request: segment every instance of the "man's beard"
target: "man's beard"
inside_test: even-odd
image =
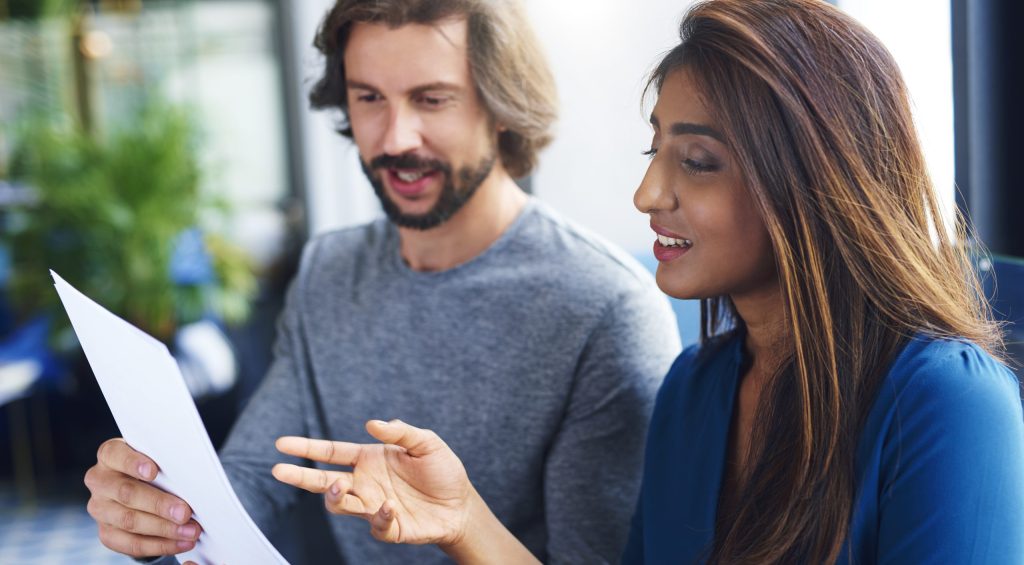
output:
[[[476,167],[463,167],[453,176],[451,164],[433,159],[426,159],[410,154],[395,156],[385,154],[374,158],[368,165],[360,158],[360,164],[383,208],[390,221],[401,227],[422,230],[426,230],[439,226],[450,218],[470,199],[492,170],[496,160],[493,153],[482,159]],[[383,176],[389,168],[428,171],[435,171],[443,175],[444,181],[441,192],[436,202],[430,210],[422,214],[404,214],[385,190]]]

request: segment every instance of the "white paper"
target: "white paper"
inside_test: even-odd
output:
[[[58,292],[119,429],[129,445],[153,459],[161,469],[153,484],[187,501],[203,531],[195,549],[177,556],[182,561],[189,559],[202,565],[281,564],[287,563],[259,530],[244,509],[230,485],[175,361],[165,345],[101,307],[51,271]]]

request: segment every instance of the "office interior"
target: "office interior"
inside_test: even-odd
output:
[[[335,133],[337,115],[309,110],[307,94],[321,67],[311,39],[331,0],[0,0],[0,445],[0,563],[131,563],[101,546],[85,509],[84,475],[102,441],[119,433],[48,280],[51,268],[111,310],[167,344],[174,353],[215,447],[221,443],[269,364],[275,324],[304,242],[317,234],[370,221],[381,214],[352,144]],[[1004,322],[1015,369],[1024,361],[1024,196],[1012,166],[1024,150],[1024,88],[1019,73],[1024,54],[1020,4],[1007,0],[840,0],[832,2],[861,21],[887,44],[907,78],[931,175],[949,213],[957,207],[971,217],[976,237],[976,264],[995,314]],[[677,38],[675,25],[689,0],[528,0],[524,2],[556,75],[562,105],[556,140],[543,154],[537,172],[519,183],[537,198],[627,250],[653,271],[648,220],[633,209],[631,197],[648,163],[641,153],[651,139],[641,95],[646,74]],[[278,544],[292,563],[322,561],[323,526],[307,515]],[[697,341],[699,308],[693,302],[673,301],[684,346]]]

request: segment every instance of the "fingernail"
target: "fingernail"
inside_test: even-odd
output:
[[[186,538],[190,540],[194,540],[198,534],[198,527],[194,525],[190,524],[189,525],[179,526],[178,531],[179,536]]]
[[[385,506],[382,509],[382,511],[384,518],[390,520],[391,518],[391,510],[389,507]]]
[[[172,507],[171,512],[172,519],[178,522],[185,520],[186,508],[182,505],[176,505]]]
[[[335,483],[331,485],[330,489],[330,493],[335,496],[339,495],[340,493],[340,486],[336,483]]]
[[[375,424],[376,423],[379,425],[384,426],[388,425],[388,422],[381,420],[375,420]]]
[[[192,548],[196,542],[192,541],[178,541],[176,546],[180,549],[184,550],[188,550]]]
[[[144,462],[138,466],[138,472],[141,477],[146,479],[150,478],[151,474],[153,470],[152,464],[148,462]]]

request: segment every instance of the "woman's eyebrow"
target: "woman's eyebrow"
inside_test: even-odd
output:
[[[674,136],[690,134],[710,137],[720,142],[725,143],[723,135],[712,127],[706,125],[687,122],[677,122],[671,124],[669,128],[669,134]],[[652,114],[650,118],[650,122],[655,128],[660,128],[660,123],[657,117]]]

